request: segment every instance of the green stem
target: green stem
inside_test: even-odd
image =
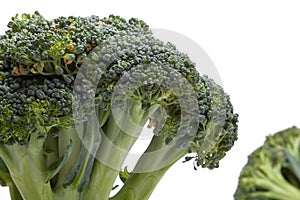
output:
[[[60,200],[61,199],[70,199],[75,200],[79,199],[80,195],[81,194],[77,191],[77,187],[74,187],[70,186],[66,188],[62,187],[67,177],[77,161],[80,150],[80,148],[77,148],[82,145],[76,129],[74,128],[62,128],[62,126],[59,130],[58,149],[59,153],[59,157],[63,156],[67,147],[70,143],[70,140],[72,140],[74,148],[72,150],[71,155],[66,164],[59,173],[57,182],[54,189],[54,199]]]
[[[34,199],[53,200],[52,193],[50,182],[46,183],[46,170],[44,161],[43,156],[43,150],[44,138],[39,138],[36,133],[31,135],[30,142],[26,145],[22,146],[18,144],[10,145],[0,144],[0,156],[3,160],[10,172],[12,179],[19,191],[23,198],[23,199],[28,200]]]
[[[133,101],[129,103],[129,110],[118,113],[114,116],[111,114],[106,124],[103,128],[104,132],[100,146],[97,156],[97,160],[94,164],[93,170],[92,172],[93,176],[91,177],[90,184],[84,192],[83,199],[92,199],[107,200],[113,187],[115,181],[121,169],[123,161],[124,161],[129,151],[137,139],[142,130],[142,128],[148,119],[148,112],[141,110],[141,103]]]
[[[289,200],[298,200],[300,195],[300,191],[296,188],[294,187],[290,187],[288,183],[285,183],[281,185],[278,185],[267,179],[255,179],[255,184],[263,188],[267,189],[267,191],[259,192],[260,191],[251,193],[249,197],[251,197],[254,199],[262,196],[274,199],[279,199],[284,200],[288,199]]]
[[[169,168],[170,167],[166,167],[164,168],[159,170],[146,173],[137,173],[130,175],[130,176],[122,188],[114,197],[110,198],[110,200],[148,200],[158,183],[164,175]]]
[[[54,198],[54,200],[68,200],[66,199],[75,200],[80,200],[80,195],[82,194],[77,191],[77,187],[70,187],[66,188],[60,187],[58,189],[57,187],[53,194]]]
[[[147,149],[138,161],[133,171],[121,189],[114,197],[110,198],[110,200],[147,200],[150,196],[161,179],[169,168],[187,153],[187,150],[182,149],[178,149],[177,146],[179,141],[175,141],[175,144],[170,146],[165,145],[165,140],[168,134],[163,134],[159,136],[153,136],[152,140]]]
[[[11,200],[23,200],[23,199],[18,189],[15,185],[14,183],[10,183],[9,185],[9,189]]]
[[[0,157],[0,181],[2,186],[7,186],[9,187],[10,195],[12,200],[23,200],[23,199],[18,189],[14,183],[12,179],[8,169],[6,165],[2,159]]]
[[[60,154],[63,155],[68,144],[70,140],[74,141],[73,146],[82,148],[73,148],[76,149],[72,151],[71,157],[68,162],[60,173],[57,185],[55,188],[55,195],[57,199],[70,199],[75,200],[81,198],[82,192],[89,183],[89,179],[91,175],[91,172],[94,161],[95,160],[93,154],[97,152],[98,145],[99,142],[96,140],[98,132],[98,128],[94,123],[98,121],[89,117],[89,120],[77,126],[77,128],[69,128],[67,129],[61,128],[60,132],[59,141],[59,146]],[[109,113],[103,112],[98,114],[102,115],[101,116],[100,126],[102,126],[105,122]],[[80,137],[77,135],[80,134]]]
[[[114,169],[107,166],[103,164],[97,160],[95,160],[93,168],[92,176],[89,184],[85,191],[83,193],[83,198],[81,199],[87,199],[104,200],[108,200],[109,196],[110,193],[113,187],[115,180],[119,173],[119,170]]]
[[[288,182],[282,175],[280,166],[277,166],[272,168],[271,163],[269,166],[268,164],[265,168],[261,167],[262,170],[264,170],[264,174],[266,174],[266,178],[264,179],[269,180],[270,184],[271,182],[270,188],[271,188],[276,192],[282,195],[297,194],[300,196],[300,191],[295,187]],[[272,171],[274,173],[268,173]]]

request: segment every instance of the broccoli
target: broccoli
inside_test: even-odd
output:
[[[0,181],[3,186],[8,186],[13,200],[26,199],[113,199],[148,199],[158,182],[170,167],[184,156],[184,162],[194,160],[194,168],[200,167],[212,169],[219,167],[219,162],[232,147],[237,139],[237,128],[238,116],[233,110],[229,97],[220,86],[206,76],[200,76],[195,65],[186,54],[179,52],[173,44],[163,42],[155,38],[146,23],[135,18],[127,20],[114,15],[101,19],[97,16],[83,17],[61,17],[48,21],[40,13],[16,15],[8,24],[8,29],[4,35],[0,36]],[[122,170],[122,165],[131,148],[138,138],[145,124],[154,128],[151,141],[132,171]],[[110,197],[111,192],[115,187],[115,181],[119,175],[124,184],[114,197]]]
[[[274,200],[298,200],[300,197],[300,130],[295,127],[292,127],[274,134],[266,137],[264,144],[249,155],[248,161],[242,170],[240,174],[238,187],[234,196],[236,200],[251,200],[255,199]]]

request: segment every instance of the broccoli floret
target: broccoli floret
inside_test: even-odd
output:
[[[93,16],[85,18],[81,17],[60,17],[49,22],[37,12],[32,15],[27,14],[17,15],[8,23],[9,30],[6,31],[6,35],[1,36],[0,48],[1,52],[0,58],[3,62],[3,67],[5,71],[11,72],[14,76],[38,74],[47,75],[65,75],[76,74],[81,63],[85,56],[96,46],[111,36],[118,34],[126,30],[127,31],[145,35],[150,34],[149,28],[145,23],[134,18],[128,21],[120,17],[111,15],[107,18],[101,19],[97,16]]]
[[[201,167],[212,169],[219,166],[219,162],[231,148],[237,139],[237,127],[238,115],[234,112],[228,95],[213,80],[199,74],[195,65],[186,54],[179,52],[173,44],[165,43],[154,38],[147,24],[135,18],[128,20],[113,15],[102,19],[96,16],[86,17],[61,17],[48,21],[37,12],[33,14],[16,15],[9,23],[7,33],[0,37],[0,156],[3,166],[0,170],[0,179],[9,187],[17,200],[21,195],[23,199],[148,199],[158,182],[169,168],[178,160],[185,157],[185,161],[194,160],[194,168]],[[127,173],[122,189],[113,197],[109,196],[118,175],[123,176],[122,165],[131,148],[137,139],[148,120],[148,127],[154,127],[152,140],[132,171]]]
[[[70,105],[72,104],[71,94],[72,90],[66,86],[68,84],[61,78],[50,78],[45,79],[42,77],[19,77],[15,78],[10,75],[6,75],[2,81],[0,81],[0,101],[1,105],[0,109],[1,133],[0,141],[6,144],[12,144],[17,143],[22,144],[26,144],[31,134],[38,128],[35,124],[39,123],[39,125],[44,127],[49,130],[52,126],[70,126],[72,122]]]
[[[300,130],[295,127],[290,128],[266,137],[264,144],[249,155],[248,161],[242,170],[239,179],[239,184],[234,196],[238,200],[251,200],[255,199],[274,200],[297,200],[300,196]]]

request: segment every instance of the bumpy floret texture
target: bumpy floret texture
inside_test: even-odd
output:
[[[117,16],[111,16],[108,18],[101,19],[97,16],[93,16],[85,18],[81,17],[61,17],[48,21],[37,12],[33,15],[25,14],[21,16],[17,15],[8,23],[9,30],[0,39],[1,59],[3,62],[3,68],[8,71],[12,72],[14,76],[32,74],[53,75],[70,74],[75,73],[84,56],[104,40],[109,37],[125,30],[145,34],[149,33],[148,26],[143,22],[133,18],[127,22],[126,20]]]
[[[16,15],[8,24],[8,29],[4,35],[0,36],[0,184],[9,186],[13,199],[109,199],[113,200],[134,199],[148,199],[155,186],[167,170],[177,161],[188,154],[184,161],[193,160],[195,169],[200,166],[211,169],[218,167],[219,162],[232,147],[237,138],[237,126],[238,116],[234,111],[228,95],[210,78],[200,75],[196,67],[186,54],[179,52],[173,44],[163,42],[155,38],[147,24],[135,18],[127,20],[114,15],[101,19],[97,16],[83,17],[61,17],[51,20],[47,20],[37,12],[30,14]],[[122,188],[113,198],[109,196],[126,157],[148,119],[148,127],[154,127],[151,142],[139,159],[134,168],[124,180]]]
[[[147,109],[156,104],[161,105],[166,111],[165,120],[160,120],[158,115],[155,131],[157,135],[166,135],[165,140],[166,144],[170,143],[174,138],[189,135],[190,140],[177,145],[187,147],[189,152],[195,153],[196,165],[211,168],[218,167],[219,161],[233,145],[237,137],[237,116],[234,112],[228,96],[224,92],[222,88],[205,76],[200,76],[194,64],[185,54],[181,53],[171,43],[164,43],[154,38],[149,28],[144,22],[134,18],[127,20],[117,16],[111,16],[101,19],[97,16],[85,17],[61,17],[48,21],[38,13],[32,15],[24,14],[13,18],[8,25],[9,29],[0,39],[0,59],[1,75],[0,100],[1,142],[8,143],[26,143],[34,123],[38,120],[46,129],[53,126],[67,126],[72,124],[71,112],[72,108],[71,91],[80,91],[82,107],[87,97],[92,95],[100,108],[104,110],[110,110],[113,106],[120,107],[126,105],[124,99],[132,98],[142,102],[142,109]],[[84,85],[74,85],[75,78],[83,81],[91,79],[93,76],[98,82],[96,91],[87,90]],[[90,65],[85,72],[76,77],[82,65]],[[195,124],[196,130],[184,126],[179,130],[180,124]],[[187,92],[176,81],[184,85],[191,85],[191,91]],[[115,90],[119,91],[113,103],[112,96]],[[189,100],[191,96],[195,97],[195,102]],[[218,134],[206,134],[213,131]],[[125,80],[123,85],[118,82]],[[189,110],[188,114],[182,111]],[[184,103],[179,99],[185,99]],[[184,120],[188,123],[180,123]],[[187,117],[182,119],[182,115]],[[170,131],[167,127],[172,127]]]
[[[0,141],[7,144],[12,144],[16,142],[23,144],[27,143],[30,135],[36,128],[34,124],[38,123],[44,127],[50,128],[53,126],[71,126],[71,113],[70,106],[72,102],[71,97],[72,91],[68,87],[66,82],[62,79],[50,77],[46,79],[42,77],[13,77],[9,75],[4,75],[3,80],[0,80],[0,114],[1,130]]]

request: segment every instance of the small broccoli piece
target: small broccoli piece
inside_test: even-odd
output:
[[[264,144],[249,155],[248,161],[242,170],[240,175],[238,187],[233,197],[238,200],[251,200],[255,199],[274,200],[298,200],[300,196],[300,130],[295,127],[290,128],[266,137]]]
[[[228,95],[213,80],[199,74],[195,65],[186,54],[179,52],[173,44],[163,42],[154,38],[147,24],[135,18],[127,20],[114,15],[101,19],[97,16],[83,17],[59,17],[49,21],[37,12],[33,14],[17,15],[10,21],[5,35],[0,36],[0,157],[2,165],[0,169],[0,181],[9,186],[16,199],[20,197],[24,199],[112,199],[148,199],[158,182],[169,168],[178,160],[186,156],[185,161],[194,160],[194,169],[201,167],[212,169],[219,166],[219,162],[232,147],[237,139],[237,128],[238,116],[234,111]],[[126,179],[122,188],[114,197],[109,197],[115,181],[122,170],[122,164],[149,119],[149,127],[154,127],[151,143],[139,160],[133,171],[126,173]]]

